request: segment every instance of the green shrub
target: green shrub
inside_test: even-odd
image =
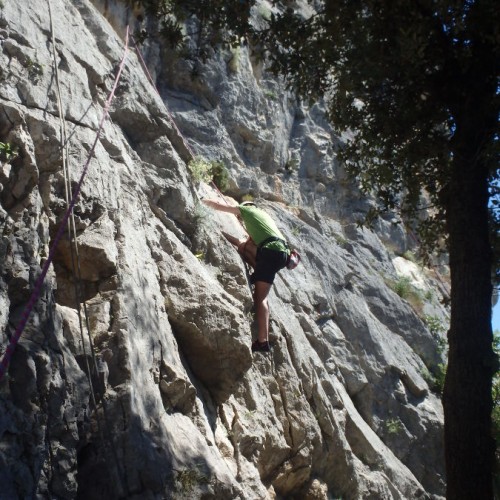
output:
[[[211,163],[203,158],[201,157],[196,157],[188,163],[188,167],[191,173],[193,180],[198,183],[203,182],[207,183],[211,182],[212,178],[211,171]]]
[[[299,170],[299,159],[296,157],[291,157],[287,162],[285,165],[285,170],[290,174]]]
[[[175,481],[178,490],[184,494],[189,494],[198,486],[209,483],[209,478],[199,470],[197,466],[191,468],[187,468],[180,470],[175,470]]]
[[[439,394],[443,394],[444,387],[447,368],[447,363],[441,363],[437,365],[437,370],[436,368],[435,375],[436,389]]]
[[[426,368],[422,371],[422,376],[427,383],[430,389],[438,394],[442,395],[444,387],[445,379],[447,368],[447,363],[440,363],[435,368],[432,373]]]
[[[492,397],[493,401],[492,420],[492,431],[496,444],[497,452],[496,450],[497,461],[500,461],[500,372],[497,371],[493,376],[492,385]],[[500,355],[500,331],[496,330],[493,333],[493,346],[495,354],[498,356]]]
[[[395,435],[400,434],[403,430],[403,425],[399,419],[390,419],[385,422],[385,424],[386,432],[390,435]]]
[[[349,242],[345,237],[337,233],[336,232],[333,236],[336,241],[338,245],[342,247],[348,244]]]
[[[492,421],[493,419],[493,433],[498,447],[500,444],[500,377],[497,371],[493,379],[492,392],[493,402]]]
[[[189,162],[188,167],[191,173],[193,180],[198,183],[202,182],[209,183],[214,182],[218,189],[223,192],[227,190],[229,186],[229,174],[227,169],[221,161],[208,161],[201,157],[197,157]]]
[[[409,250],[408,250],[404,252],[402,256],[407,260],[413,262],[413,263],[417,263],[417,258],[413,252]]]
[[[16,158],[18,153],[17,148],[12,146],[11,144],[7,142],[7,143],[0,142],[0,161],[7,162],[8,162]]]
[[[401,298],[406,299],[410,296],[412,288],[411,282],[410,278],[406,277],[401,277],[396,281],[394,281],[392,287],[395,293],[401,297]]]
[[[443,324],[441,319],[439,317],[430,315],[426,315],[424,318],[424,321],[430,332],[435,335],[441,335],[446,332],[446,328]]]
[[[278,96],[277,93],[271,90],[264,90],[264,95],[267,99],[274,100],[278,100]]]
[[[25,66],[27,69],[29,78],[32,83],[36,84],[44,73],[43,65],[38,62],[39,61],[34,60],[29,57],[27,57],[25,61]]]
[[[409,277],[403,276],[394,281],[395,280],[389,281],[389,285],[395,293],[408,302],[412,307],[416,313],[421,317],[423,309],[423,304],[422,293],[412,285]]]
[[[227,169],[223,163],[219,161],[213,161],[212,164],[212,170],[213,181],[216,185],[220,191],[225,192],[229,187],[229,174]]]

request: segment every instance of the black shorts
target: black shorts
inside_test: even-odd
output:
[[[273,284],[276,273],[286,266],[288,256],[286,252],[265,248],[261,248],[257,250],[255,270],[252,277],[252,282],[261,281],[271,284]]]

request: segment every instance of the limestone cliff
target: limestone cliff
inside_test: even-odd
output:
[[[430,375],[443,361],[439,343],[448,314],[439,301],[446,295],[445,278],[408,260],[416,244],[393,216],[379,222],[375,231],[359,228],[356,223],[373,202],[361,196],[337,160],[335,150],[344,138],[334,137],[320,105],[303,106],[249,56],[247,47],[232,53],[216,53],[192,75],[192,67],[152,41],[142,48],[160,94],[149,82],[135,52],[130,50],[108,117],[89,166],[75,210],[79,271],[67,235],[59,244],[39,298],[0,386],[0,498],[162,499],[173,498],[255,499],[259,498],[344,499],[436,498],[444,494],[442,447],[443,412]],[[75,188],[87,158],[124,49],[125,25],[139,22],[121,3],[84,0],[2,0],[0,12],[0,204],[0,353],[4,351],[19,322],[66,209],[63,159],[69,157],[71,190]],[[280,272],[270,297],[272,354],[251,354],[252,301],[243,263],[218,230],[243,235],[236,219],[201,208],[199,197],[219,195],[212,187],[194,181],[186,165],[194,154],[224,162],[229,169],[232,197],[250,194],[275,217],[287,238],[303,255],[298,269]],[[79,315],[75,301],[76,289],[86,302]],[[64,123],[68,139],[67,150],[60,139]],[[57,96],[61,97],[63,122],[59,117]]]

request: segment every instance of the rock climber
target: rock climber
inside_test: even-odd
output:
[[[249,279],[254,286],[253,296],[258,328],[258,338],[253,342],[251,347],[253,352],[266,352],[270,351],[269,334],[269,307],[267,298],[275,278],[276,273],[286,266],[290,255],[290,251],[283,235],[279,230],[274,221],[265,211],[259,208],[252,202],[247,201],[238,205],[234,200],[228,198],[228,202],[224,203],[211,199],[202,200],[205,205],[217,210],[235,215],[242,223],[249,236],[245,239],[239,239],[222,231],[223,235],[238,251],[242,258],[255,270]]]

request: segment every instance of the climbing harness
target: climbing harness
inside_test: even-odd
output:
[[[281,242],[288,250],[289,248],[290,253],[287,259],[286,266],[287,270],[292,270],[296,268],[300,263],[301,257],[297,250],[294,249],[290,250],[289,247],[287,242],[279,237],[272,236],[267,238],[258,245],[259,249],[264,247],[266,244],[277,241]]]

